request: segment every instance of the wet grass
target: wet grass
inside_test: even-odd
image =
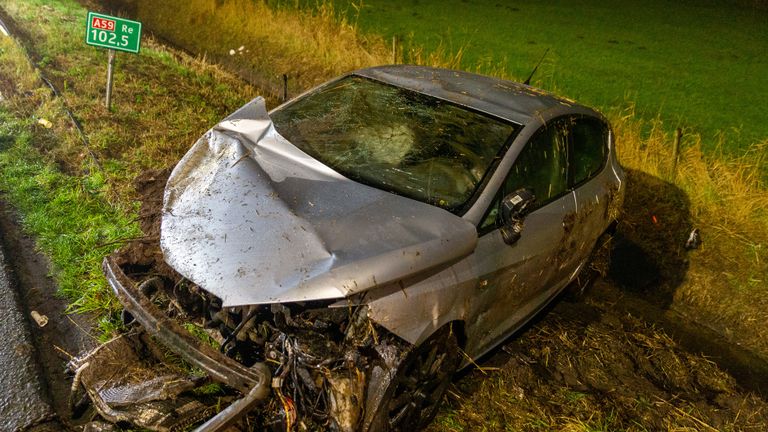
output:
[[[39,143],[53,144],[55,140],[68,134],[55,135],[41,123],[57,119],[58,108],[45,89],[39,86],[35,71],[30,69],[22,51],[7,37],[0,40],[2,75],[14,64],[26,79],[18,80],[16,88],[7,88],[2,96],[13,101],[17,92],[26,96],[25,105],[33,101],[40,107],[33,112],[25,112],[26,118],[6,105],[0,106],[0,134],[3,138],[0,150],[0,189],[21,215],[21,222],[25,230],[35,235],[37,247],[49,256],[57,265],[53,272],[62,294],[71,300],[71,309],[83,312],[97,312],[99,316],[115,307],[114,300],[105,290],[99,267],[100,258],[111,249],[109,245],[118,240],[138,235],[137,225],[131,222],[126,209],[110,204],[105,197],[105,179],[98,171],[82,176],[70,176],[61,172],[54,159],[40,152]],[[101,320],[102,330],[111,328],[110,320]]]

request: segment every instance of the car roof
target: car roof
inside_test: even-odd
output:
[[[534,117],[552,108],[560,106],[578,107],[577,111],[592,110],[575,102],[527,85],[497,78],[462,71],[411,65],[388,65],[357,70],[351,74],[365,77],[425,94],[476,110],[522,125],[528,124]]]

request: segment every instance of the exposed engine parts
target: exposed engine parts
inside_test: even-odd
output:
[[[180,430],[215,414],[215,398],[199,389],[212,381],[202,371],[176,359],[179,364],[168,367],[168,355],[144,331],[153,336],[153,329],[167,326],[174,322],[183,327],[201,343],[249,369],[266,365],[272,377],[268,385],[271,397],[244,416],[246,428],[256,430],[291,431],[311,430],[358,431],[365,421],[366,395],[373,375],[386,376],[381,370],[395,370],[400,355],[407,352],[408,344],[373,324],[367,317],[366,306],[329,307],[332,302],[322,301],[223,308],[221,300],[185,280],[176,281],[156,276],[144,276],[134,293],[147,310],[157,308],[158,325],[134,326],[138,319],[129,308],[122,314],[125,326],[136,330],[72,362],[71,367],[101,416],[111,421],[127,421],[151,430],[165,431]],[[221,400],[234,401],[237,393],[224,385],[209,391]],[[155,385],[172,374],[182,384],[170,390]],[[135,368],[119,368],[120,359],[132,359],[129,363],[145,365],[138,374]],[[108,393],[122,392],[116,405],[103,390],[107,382]],[[89,359],[104,357],[110,361],[99,360],[100,368],[91,367]],[[119,272],[123,285],[128,284],[127,277]],[[192,400],[199,404],[190,409]]]

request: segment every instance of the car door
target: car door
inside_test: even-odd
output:
[[[567,135],[564,131],[565,122],[557,121],[543,127],[535,133],[520,151],[495,199],[478,228],[480,236],[471,264],[471,271],[478,276],[476,291],[469,301],[466,328],[468,339],[467,354],[476,357],[494,346],[512,330],[532,316],[559,288],[552,285],[559,277],[558,254],[562,254],[562,244],[565,234],[564,225],[575,210],[574,196],[568,189],[568,162]],[[534,208],[525,218],[521,238],[511,246],[505,243],[500,232],[499,203],[503,197],[523,187],[531,189],[536,197]]]
[[[573,190],[576,211],[566,227],[566,236],[563,243],[568,251],[563,263],[566,273],[563,277],[572,278],[589,256],[595,245],[597,238],[605,231],[614,215],[610,214],[609,208],[617,189],[615,173],[606,168],[609,149],[610,129],[602,120],[593,117],[577,116],[566,119],[563,127],[569,151],[569,188]]]

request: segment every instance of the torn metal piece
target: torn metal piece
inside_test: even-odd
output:
[[[43,327],[48,324],[49,320],[49,318],[45,315],[41,314],[38,312],[33,310],[30,314],[38,326],[42,328]]]
[[[199,386],[201,380],[195,377],[185,376],[160,363],[148,363],[139,357],[130,341],[130,336],[122,336],[98,347],[84,356],[72,360],[70,368],[77,371],[77,377],[101,416],[112,423],[125,421],[150,430],[163,432],[183,429],[209,416],[213,409],[196,399],[182,394]]]
[[[269,393],[270,372],[266,365],[259,363],[249,368],[215,350],[190,334],[176,322],[163,314],[122,271],[112,257],[106,257],[102,266],[108,282],[120,301],[132,315],[149,333],[190,363],[202,369],[215,380],[228,385],[245,393],[256,387],[261,389],[260,398],[265,399]]]
[[[694,228],[689,235],[688,239],[686,241],[685,245],[685,249],[689,250],[698,249],[701,244],[701,240],[700,231],[698,228]]]
[[[156,400],[175,399],[181,392],[192,390],[196,385],[194,381],[187,379],[181,379],[175,374],[163,374],[145,381],[141,381],[137,383],[129,383],[104,389],[99,392],[104,403],[114,407],[120,407],[149,402]]]

